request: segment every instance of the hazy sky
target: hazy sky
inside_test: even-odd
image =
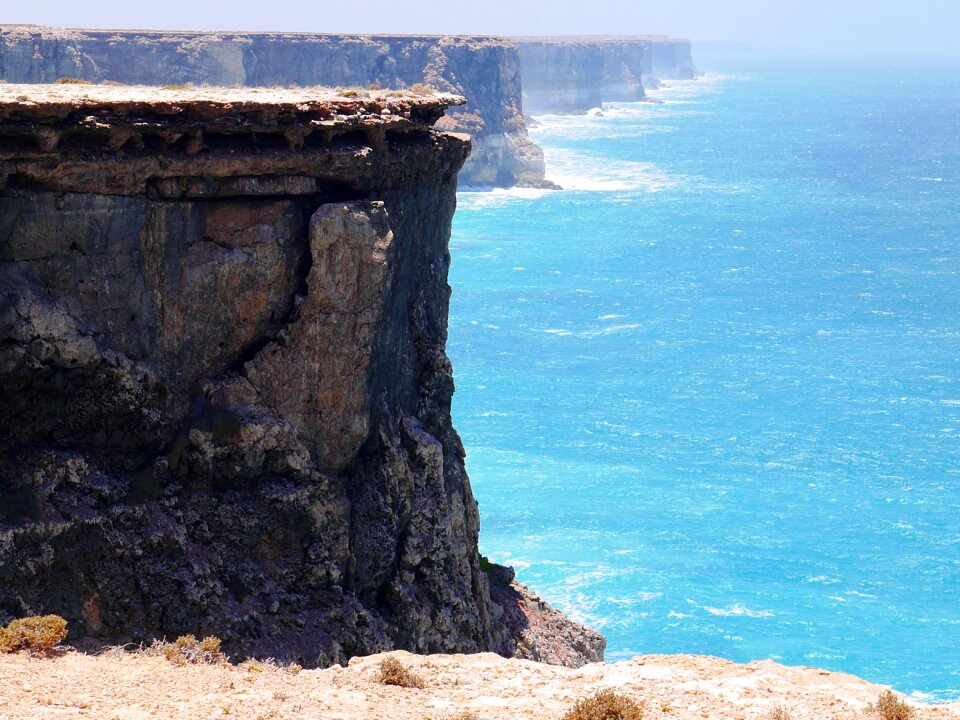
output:
[[[701,41],[732,41],[804,51],[908,55],[960,55],[960,0],[676,0],[559,0],[536,2],[525,0],[337,0],[110,0],[5,0],[0,23],[33,23],[77,27],[187,29],[283,30],[313,32],[523,34],[666,34]]]

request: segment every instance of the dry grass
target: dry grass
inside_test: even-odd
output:
[[[8,653],[26,650],[34,654],[49,654],[57,644],[67,636],[67,622],[62,617],[55,615],[29,617],[12,621],[4,628],[0,628],[0,652]]]
[[[424,83],[415,83],[409,87],[409,91],[417,95],[430,95],[436,92],[433,88],[428,85]]]
[[[911,720],[914,716],[914,710],[909,705],[889,689],[880,694],[875,704],[867,705],[867,712],[874,715],[882,720]]]
[[[563,720],[642,720],[644,707],[626,696],[609,689],[599,691],[587,698],[580,700],[563,716]]]
[[[774,705],[769,716],[770,720],[793,720],[793,716],[785,706],[777,704],[779,705]]]
[[[220,639],[214,636],[208,636],[198,641],[194,635],[182,635],[174,642],[154,641],[153,645],[146,651],[150,654],[155,653],[161,654],[168,660],[178,665],[197,664],[222,664],[228,660],[222,652]]]
[[[422,688],[426,685],[423,679],[396,659],[388,656],[381,661],[376,679],[379,682],[386,685],[391,685],[408,688]]]
[[[72,77],[60,77],[53,82],[56,84],[63,84],[84,85],[91,84],[90,81],[84,79]]]

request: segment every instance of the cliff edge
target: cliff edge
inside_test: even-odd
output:
[[[659,36],[562,36],[557,37],[518,37],[512,39],[519,49],[523,88],[523,109],[528,114],[555,113],[581,113],[600,106],[605,102],[630,102],[644,100],[646,89],[655,89],[663,79],[696,77],[697,71],[692,59],[690,41]]]
[[[500,579],[497,603],[477,552],[479,517],[449,412],[454,380],[446,353],[448,244],[458,170],[470,151],[467,139],[432,127],[459,96],[391,92],[342,93],[315,89],[280,90],[60,85],[0,85],[0,620],[56,612],[70,621],[72,638],[118,643],[186,633],[219,635],[232,655],[274,656],[314,666],[345,662],[350,657],[398,647],[417,652],[496,652],[578,664],[602,658],[603,638],[569,622],[549,635],[586,638],[579,649],[559,659],[530,626],[521,589]]]
[[[377,86],[402,90],[423,82],[436,90],[465,96],[468,103],[452,107],[441,128],[472,135],[473,152],[460,174],[461,183],[482,186],[538,185],[544,181],[543,152],[528,136],[521,107],[520,65],[516,47],[504,38],[462,36],[337,35],[332,34],[128,31],[67,29],[37,26],[0,25],[0,79],[18,83],[50,83],[65,77],[97,82],[108,81],[162,86],[183,84],[262,87],[283,86]]]

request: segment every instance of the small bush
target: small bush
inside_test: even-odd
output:
[[[88,80],[72,77],[63,77],[55,79],[54,84],[65,84],[84,85],[91,84]]]
[[[381,661],[379,671],[377,677],[378,682],[387,685],[391,685],[409,688],[423,688],[425,684],[422,678],[410,670],[395,658],[386,658]]]
[[[154,643],[154,648],[160,651],[166,659],[178,665],[195,664],[219,664],[225,662],[226,658],[221,651],[221,640],[214,636],[208,636],[199,641],[192,635],[179,636],[174,643]]]
[[[771,711],[770,720],[793,720],[792,715],[786,707],[782,705],[774,705]]]
[[[867,712],[872,714],[883,720],[911,720],[914,716],[914,710],[909,705],[889,689],[880,694],[876,703],[867,706]]]
[[[435,89],[424,83],[415,83],[408,88],[413,93],[419,95],[430,95],[435,93]]]
[[[13,621],[4,628],[0,628],[0,652],[9,653],[21,650],[27,650],[33,653],[48,654],[67,634],[67,622],[62,617],[55,615],[29,617]]]
[[[609,689],[604,689],[587,698],[580,700],[563,716],[563,720],[642,720],[644,707],[626,696]]]
[[[161,87],[161,89],[166,90],[183,90],[187,89],[192,86],[185,84],[169,84]]]

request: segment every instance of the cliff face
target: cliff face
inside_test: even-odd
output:
[[[375,93],[356,98],[293,90],[165,90],[119,86],[0,86],[0,620],[55,611],[70,620],[73,636],[120,642],[186,633],[218,634],[233,655],[256,654],[324,665],[392,647],[425,652],[492,651],[551,659],[549,650],[517,648],[530,623],[515,611],[525,602],[520,591],[495,578],[503,603],[494,602],[477,553],[478,512],[463,465],[464,450],[449,418],[453,374],[444,351],[449,291],[447,242],[455,203],[456,175],[470,148],[463,137],[431,129],[453,96]],[[580,663],[602,656],[603,638],[567,622],[558,634],[578,639]]]
[[[516,48],[506,40],[488,37],[373,36],[278,33],[195,33],[71,30],[25,26],[0,26],[0,78],[12,82],[48,83],[63,77],[159,86],[188,83],[227,86],[367,86],[375,83],[385,88],[406,88],[421,82],[441,91],[460,94],[468,98],[467,106],[452,108],[442,128],[472,134],[474,151],[461,172],[462,184],[506,186],[544,181],[543,151],[530,140],[522,117],[519,59]]]
[[[545,113],[579,113],[599,106],[606,101],[637,101],[645,98],[645,87],[656,88],[662,78],[693,78],[696,72],[691,56],[689,41],[655,37],[575,37],[541,38],[514,38],[520,54],[523,88],[523,108],[528,114]]]

